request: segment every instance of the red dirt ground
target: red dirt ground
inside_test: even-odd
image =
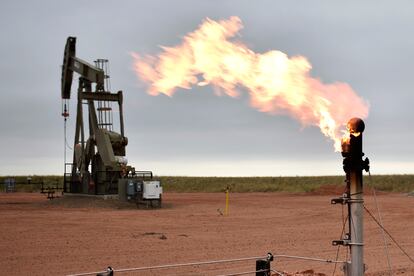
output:
[[[330,199],[339,194],[325,189],[322,193],[311,195],[276,193],[247,193],[230,195],[230,213],[227,217],[220,214],[224,208],[224,194],[214,193],[164,193],[164,208],[151,210],[135,209],[131,206],[108,200],[66,197],[48,201],[44,195],[27,193],[0,194],[0,232],[2,236],[0,244],[0,275],[58,275],[103,270],[109,265],[116,269],[146,266],[258,256],[263,256],[267,253],[305,256],[332,259],[336,258],[336,247],[331,246],[331,241],[340,238],[341,228],[341,206],[330,206]],[[378,198],[385,226],[407,251],[410,255],[414,257],[414,197],[398,194],[380,194]],[[387,265],[381,232],[365,212],[365,262],[368,266],[367,275],[386,275]],[[176,269],[147,271],[139,273],[114,273],[116,275],[215,275],[255,270],[254,260],[230,265],[214,265]],[[276,258],[272,263],[272,268],[279,271],[295,272],[313,270],[316,275],[333,275],[334,264]],[[389,240],[389,249],[394,275],[414,275],[414,265]],[[366,206],[375,212],[373,196],[366,196]],[[339,259],[345,259],[345,248],[341,248]],[[343,275],[338,266],[335,275]]]

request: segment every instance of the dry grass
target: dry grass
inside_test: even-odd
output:
[[[223,192],[228,186],[234,192],[313,192],[322,186],[329,185],[343,186],[344,176],[318,176],[306,177],[302,176],[290,177],[206,177],[168,176],[157,176],[156,178],[161,180],[165,191],[168,192]],[[414,191],[414,175],[375,175],[370,178],[365,176],[364,183],[368,186],[374,186],[381,191],[406,193]],[[31,184],[29,185],[27,180],[27,176],[14,176],[18,185],[18,191],[35,192],[40,191],[42,180],[46,186],[62,185],[63,177],[59,176],[35,176],[31,176]],[[9,177],[3,175],[0,179],[0,184],[4,184],[4,179]],[[3,185],[0,186],[1,191]]]
[[[313,192],[322,186],[329,185],[344,186],[344,176],[322,176],[304,177],[300,176],[294,177],[169,177],[165,176],[160,178],[166,191],[185,192],[223,192],[229,186],[233,192]],[[414,191],[414,175],[375,175],[370,178],[367,176],[363,179],[366,186],[374,186],[377,190],[392,192],[401,192],[405,193]]]

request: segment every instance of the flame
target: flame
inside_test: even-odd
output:
[[[342,145],[345,144],[349,144],[350,142],[350,136],[351,134],[348,129],[344,130],[341,130],[342,134],[341,141],[341,148],[342,150]]]
[[[336,152],[341,150],[341,134],[348,119],[354,117],[365,118],[368,114],[368,104],[356,94],[348,84],[339,82],[326,84],[310,76],[311,64],[304,56],[295,56],[289,57],[281,51],[274,50],[263,53],[256,53],[235,38],[243,27],[241,20],[237,17],[231,17],[227,20],[215,21],[207,18],[195,31],[186,35],[180,45],[173,47],[162,47],[162,52],[157,56],[143,56],[133,53],[135,73],[148,85],[148,94],[153,95],[163,94],[172,96],[178,88],[189,89],[196,85],[201,86],[212,85],[218,95],[225,94],[231,97],[239,96],[239,88],[244,88],[250,96],[250,105],[260,111],[272,114],[286,114],[300,121],[303,126],[313,125],[318,126],[323,134],[333,140]]]

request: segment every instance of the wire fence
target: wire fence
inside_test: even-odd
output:
[[[342,261],[327,259],[311,257],[302,256],[288,255],[281,254],[275,255],[269,253],[265,256],[261,256],[240,258],[206,261],[172,264],[127,268],[114,269],[111,267],[104,271],[97,271],[80,273],[70,274],[66,276],[82,276],[102,274],[110,272],[114,273],[114,272],[118,273],[133,272],[156,270],[179,268],[188,267],[211,265],[223,264],[230,263],[236,263],[247,261],[258,261],[260,260],[269,262],[269,267],[266,269],[261,268],[259,269],[246,271],[223,274],[214,274],[217,276],[228,276],[245,275],[258,273],[263,272],[273,272],[279,275],[284,275],[283,273],[276,270],[270,268],[270,262],[276,259],[290,259],[304,261],[320,262],[324,263],[333,264],[341,264],[346,263],[346,261]],[[271,275],[269,274],[262,274],[265,275]]]
[[[251,257],[232,259],[228,259],[208,261],[194,262],[174,264],[161,265],[153,266],[149,266],[129,268],[117,269],[113,269],[113,271],[119,273],[137,271],[143,271],[154,270],[167,269],[183,267],[199,266],[204,265],[208,265],[228,263],[245,261],[254,260],[266,259],[268,256],[260,256],[256,257]],[[79,276],[94,275],[107,272],[108,271],[97,271],[93,272],[79,273],[67,275],[70,276]]]
[[[44,178],[39,176],[27,177],[20,176],[14,177],[8,177],[2,176],[4,177],[0,177],[0,192],[42,192],[47,189],[62,190],[63,184],[62,177],[58,176],[54,177],[53,176]]]

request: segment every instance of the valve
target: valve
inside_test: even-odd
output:
[[[369,158],[368,160],[368,158],[364,158],[366,159],[362,160],[362,169],[366,171],[367,172],[369,172],[370,168]]]

